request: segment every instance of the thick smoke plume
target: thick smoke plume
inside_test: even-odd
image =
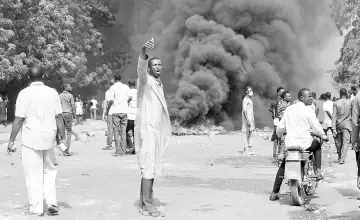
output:
[[[172,119],[184,124],[190,124],[202,121],[207,118],[228,128],[233,128],[235,121],[239,121],[242,107],[242,101],[245,86],[251,86],[255,94],[254,101],[256,113],[256,119],[269,119],[270,115],[266,113],[269,101],[274,98],[276,88],[281,85],[294,92],[303,87],[313,88],[313,84],[325,74],[319,70],[317,62],[317,53],[322,47],[329,35],[335,31],[334,25],[330,18],[328,8],[328,1],[320,0],[204,0],[171,0],[163,2],[161,9],[155,12],[151,18],[151,24],[146,34],[137,39],[143,41],[154,37],[157,45],[157,49],[154,55],[161,57],[166,71],[172,71],[178,80],[178,90],[168,98],[169,111]]]

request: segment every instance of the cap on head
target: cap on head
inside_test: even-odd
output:
[[[110,85],[110,86],[114,85],[115,81],[116,80],[112,79],[109,81]]]

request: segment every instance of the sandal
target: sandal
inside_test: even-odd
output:
[[[112,148],[110,147],[106,147],[102,148],[102,150],[112,150]]]
[[[63,152],[62,155],[63,156],[73,156],[71,154],[67,152]]]
[[[140,211],[144,217],[145,216],[160,217],[164,217],[164,213],[163,215],[160,211],[156,210],[151,211],[147,211],[141,210],[143,211]]]

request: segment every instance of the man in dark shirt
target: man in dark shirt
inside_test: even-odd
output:
[[[348,148],[350,142],[351,122],[351,101],[347,97],[347,90],[343,88],[340,91],[340,99],[334,102],[333,107],[332,126],[332,130],[335,138],[335,142],[337,150],[339,163],[344,165],[346,157]]]
[[[278,87],[277,90],[277,95],[276,100],[275,100],[272,102],[270,107],[269,110],[272,114],[272,119],[275,120],[275,119],[278,120],[277,111],[277,106],[278,104],[281,100],[281,94],[286,90],[282,87]],[[271,140],[272,141],[274,142],[273,147],[273,157],[274,161],[277,161],[278,143],[278,138],[276,134],[276,125],[274,125],[274,131]]]
[[[70,84],[65,84],[64,87],[64,91],[59,95],[63,111],[62,115],[63,117],[65,128],[67,132],[66,143],[68,148],[63,152],[63,155],[68,156],[70,156],[69,150],[71,142],[71,135],[74,134],[78,140],[78,135],[72,130],[72,126],[73,118],[74,117],[76,116],[75,111],[75,104],[73,95],[71,94],[72,88]]]

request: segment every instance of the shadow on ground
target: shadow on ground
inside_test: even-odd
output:
[[[249,193],[266,194],[270,193],[269,187],[273,185],[273,181],[269,180],[261,179],[250,179],[242,178],[226,179],[214,178],[208,179],[204,179],[192,177],[165,176],[164,181],[162,185],[173,187],[196,187],[213,189],[217,190],[240,191]]]
[[[331,220],[356,220],[360,219],[360,211],[353,210],[355,211],[351,211],[343,213],[339,215],[330,216],[328,219]]]

